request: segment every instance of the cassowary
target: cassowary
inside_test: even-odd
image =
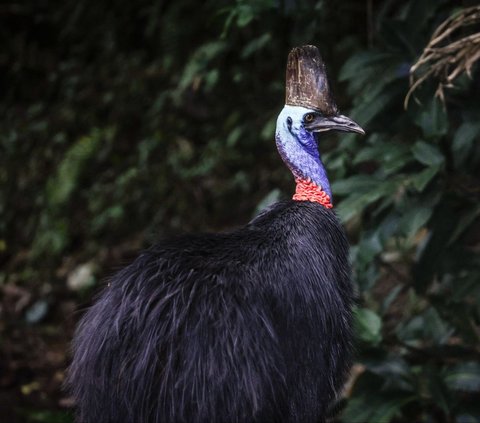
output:
[[[162,241],[147,250],[114,277],[79,323],[73,343],[73,360],[68,372],[67,385],[76,402],[78,423],[220,423],[321,422],[345,379],[351,358],[352,293],[346,236],[332,208],[330,187],[317,145],[317,133],[333,130],[364,133],[357,124],[339,113],[330,93],[323,62],[316,47],[305,46],[292,50],[288,58],[286,103],[277,120],[276,142],[280,155],[293,174],[296,182],[296,192],[292,200],[278,202],[243,227],[228,233],[188,235]]]

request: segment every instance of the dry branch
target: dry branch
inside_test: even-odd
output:
[[[440,80],[435,95],[445,102],[444,89],[453,86],[453,81],[460,75],[464,73],[471,77],[471,69],[475,62],[480,59],[480,32],[474,32],[456,39],[453,38],[460,30],[470,29],[472,25],[480,24],[480,6],[467,8],[445,20],[435,31],[420,57],[410,70],[410,88],[403,103],[406,109],[410,98],[417,88],[431,76]]]

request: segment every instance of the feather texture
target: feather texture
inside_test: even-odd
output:
[[[66,381],[78,405],[78,421],[84,423],[172,423],[315,422],[324,420],[327,407],[334,399],[349,369],[351,346],[351,286],[349,281],[348,246],[344,232],[333,211],[316,203],[292,200],[275,204],[244,227],[229,233],[189,235],[163,241],[143,252],[136,260],[113,277],[79,324],[73,346],[74,356]]]

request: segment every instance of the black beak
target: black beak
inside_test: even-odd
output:
[[[343,115],[335,115],[327,117],[323,116],[317,116],[314,121],[305,125],[306,129],[312,132],[323,132],[333,130],[341,131],[346,132],[353,132],[358,133],[364,135],[365,132],[359,125],[349,118]]]

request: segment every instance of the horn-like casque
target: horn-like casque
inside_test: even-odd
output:
[[[295,47],[288,56],[286,75],[286,105],[299,106],[313,109],[320,112],[325,116],[329,116],[337,114],[338,110],[331,93],[326,73],[326,69],[317,47],[310,45],[299,47]]]

